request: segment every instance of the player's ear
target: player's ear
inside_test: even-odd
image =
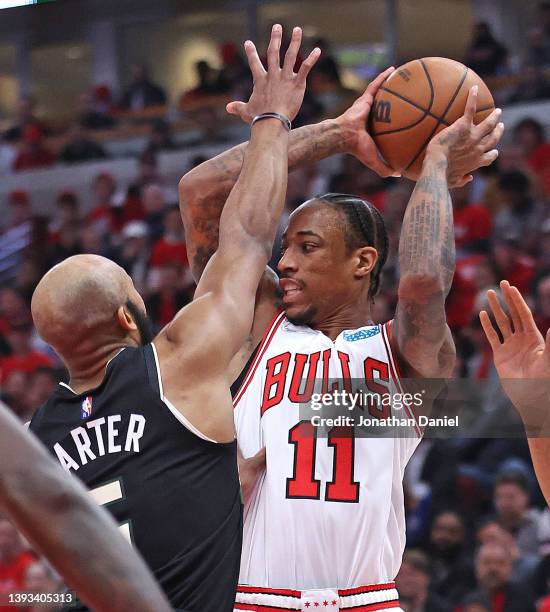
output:
[[[119,323],[124,331],[132,331],[138,329],[136,323],[133,318],[131,314],[124,306],[120,306],[117,311],[117,318]]]
[[[377,251],[374,247],[368,246],[364,246],[356,250],[357,262],[355,273],[355,278],[361,279],[370,274],[376,265],[378,257]]]

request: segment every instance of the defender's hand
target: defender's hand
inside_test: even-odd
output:
[[[305,92],[307,76],[321,54],[319,47],[314,49],[300,67],[298,73],[294,73],[294,67],[301,43],[302,37],[302,30],[298,27],[294,28],[291,41],[285,56],[283,67],[280,67],[280,50],[282,35],[282,26],[278,24],[273,26],[267,54],[268,70],[266,71],[258,55],[255,45],[250,41],[246,41],[244,46],[253,78],[253,92],[248,102],[232,102],[227,105],[226,109],[228,113],[240,116],[246,123],[251,123],[254,117],[265,112],[275,112],[287,116],[291,121],[295,118],[302,104]]]
[[[258,479],[258,478],[265,469],[266,463],[266,452],[264,447],[257,454],[247,459],[244,458],[239,448],[238,451],[238,463],[239,475],[244,502],[246,503]]]
[[[498,156],[498,152],[495,148],[500,140],[504,130],[504,125],[499,122],[502,110],[496,109],[484,120],[476,126],[473,121],[477,106],[478,87],[474,85],[469,92],[464,115],[451,125],[440,132],[430,142],[427,149],[427,158],[430,153],[441,153],[446,157],[448,164],[447,174],[449,187],[459,187],[465,185],[473,179],[471,173],[478,168],[492,164]]]
[[[367,130],[368,120],[375,96],[383,82],[394,72],[395,68],[391,66],[370,83],[363,95],[354,102],[351,107],[335,119],[346,132],[350,131],[353,135],[348,152],[353,155],[369,168],[382,177],[400,177],[400,173],[395,171],[383,161],[372,138]]]
[[[546,333],[546,341],[535,324],[531,311],[517,288],[512,286],[506,281],[502,281],[500,285],[507,305],[509,316],[503,309],[495,292],[491,289],[487,293],[490,307],[503,341],[501,341],[486,311],[481,311],[480,320],[486,336],[492,348],[495,365],[505,392],[520,412],[526,423],[540,426],[550,416],[550,330]]]

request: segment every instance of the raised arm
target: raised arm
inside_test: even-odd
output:
[[[238,179],[242,166],[247,143],[243,143],[205,162],[185,175],[179,183],[180,209],[185,227],[186,243],[193,273],[196,280],[200,279],[206,265],[217,248],[220,217],[228,195]],[[294,130],[290,134],[288,150],[288,171],[339,153],[349,153],[354,155],[366,165],[384,177],[394,175],[394,171],[379,158],[375,145],[365,128],[373,99],[379,87],[394,69],[390,68],[378,76],[368,87],[363,95],[341,116]],[[242,103],[232,103],[228,105],[228,112],[238,113]]]
[[[499,153],[494,149],[503,133],[503,125],[499,122],[500,110],[496,110],[476,127],[473,122],[477,99],[477,87],[473,87],[469,94],[464,116],[433,138],[428,147],[421,175],[414,190],[406,210],[401,231],[399,250],[400,279],[398,289],[398,302],[392,337],[392,343],[405,376],[414,377],[444,377],[450,375],[454,365],[455,349],[451,334],[446,322],[445,301],[451,287],[455,264],[455,248],[452,205],[449,188],[463,185],[471,180],[471,172],[481,166],[490,165]]]
[[[111,517],[91,500],[85,489],[75,478],[68,476],[40,445],[5,408],[0,407],[0,508],[40,552],[44,554],[69,585],[89,607],[100,612],[110,612],[114,610],[134,610],[138,612],[165,612],[171,608],[144,563],[125,541]]]
[[[508,314],[504,311],[494,291],[488,290],[488,300],[500,337],[497,333],[486,310],[480,313],[481,324],[492,349],[496,368],[504,390],[518,411],[523,421],[528,438],[529,447],[538,482],[548,504],[550,504],[550,329],[544,338],[538,329],[528,306],[516,287],[512,287],[507,281],[502,281],[500,285],[507,306]]]
[[[256,291],[269,257],[284,204],[287,181],[288,153],[288,130],[278,118],[268,118],[255,122],[239,177],[229,196],[220,221],[219,246],[200,279],[193,303],[178,314],[155,340],[160,361],[165,395],[206,435],[220,441],[232,440],[234,430],[229,389],[228,365],[249,336],[252,324]],[[282,27],[278,24],[273,28],[268,53],[268,71],[264,69],[252,42],[244,43],[254,81],[253,93],[248,103],[239,106],[239,114],[246,121],[265,113],[275,113],[294,119],[301,105],[304,95],[307,74],[319,56],[319,50],[315,49],[301,66],[297,75],[292,71],[301,42],[301,29],[295,27],[282,69],[279,64]]]

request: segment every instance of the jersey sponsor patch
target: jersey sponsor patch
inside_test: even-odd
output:
[[[344,340],[349,342],[353,342],[370,338],[380,333],[380,326],[370,328],[366,329],[360,329],[352,333],[344,332],[343,335]]]

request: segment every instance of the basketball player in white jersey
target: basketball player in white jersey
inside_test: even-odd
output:
[[[395,319],[380,326],[372,322],[371,307],[388,248],[383,219],[371,204],[350,195],[328,194],[306,202],[291,215],[283,239],[283,255],[278,265],[280,280],[268,269],[258,289],[254,321],[248,341],[234,361],[234,378],[246,367],[234,399],[237,435],[244,458],[253,457],[265,446],[267,468],[247,501],[240,578],[235,609],[268,612],[272,610],[351,609],[356,611],[399,610],[398,595],[393,581],[400,565],[405,539],[402,475],[406,464],[419,441],[420,429],[413,425],[409,437],[366,439],[337,427],[321,439],[309,421],[300,421],[299,406],[310,398],[313,379],[375,379],[389,391],[400,390],[399,377],[435,378],[450,376],[456,354],[443,307],[454,275],[453,211],[448,187],[466,184],[473,169],[492,163],[498,157],[495,148],[503,132],[499,109],[478,126],[473,125],[478,89],[471,89],[464,116],[430,141],[421,175],[407,207],[401,233],[399,299]],[[195,168],[180,181],[180,200],[190,258],[197,279],[216,246],[217,225],[224,198],[239,173],[243,144]],[[292,132],[289,153],[290,169],[336,152],[349,151],[384,176],[392,171],[378,159],[376,150],[365,128],[373,97],[391,69],[380,76],[342,117]],[[227,110],[246,119],[241,103],[232,103]]]

